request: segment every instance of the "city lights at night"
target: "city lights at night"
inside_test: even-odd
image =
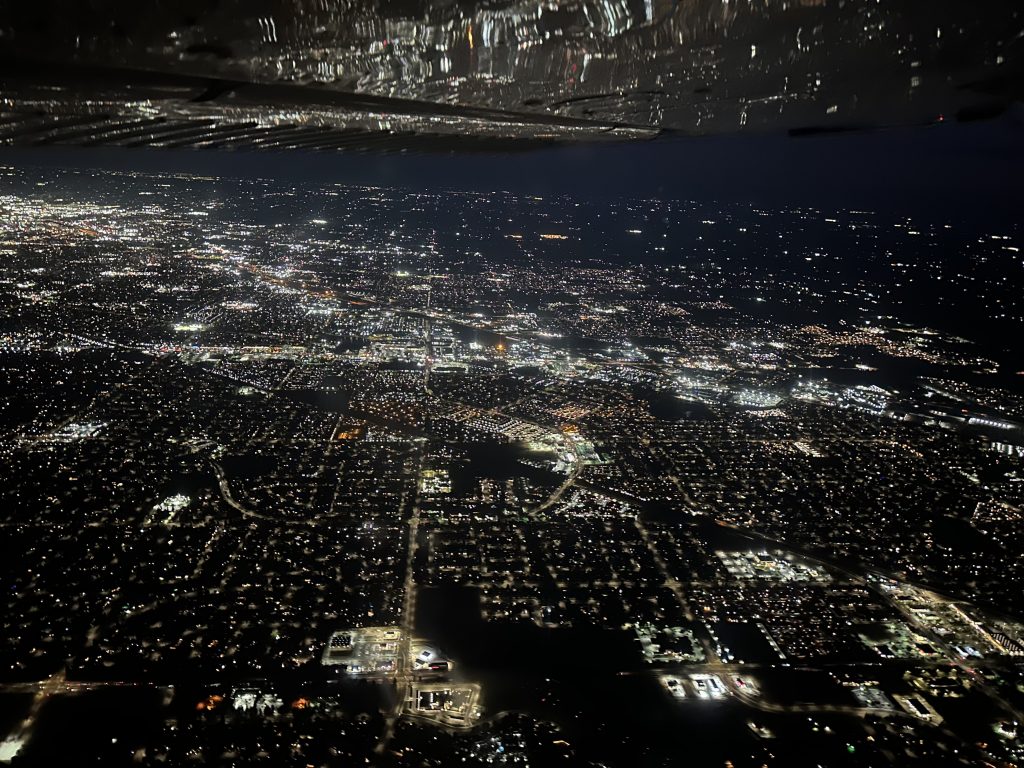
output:
[[[718,768],[1020,767],[1024,762],[1024,241],[1018,209],[1024,197],[1024,9],[994,0],[984,8],[939,0],[927,8],[870,0],[471,2],[289,1],[40,3],[0,5],[0,524],[0,766],[136,766]]]

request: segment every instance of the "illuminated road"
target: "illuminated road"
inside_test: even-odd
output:
[[[892,717],[916,720],[916,716],[902,710],[891,708],[833,705],[814,703],[800,703],[788,705],[783,705],[766,701],[758,696],[742,694],[732,681],[728,679],[727,683],[739,701],[748,706],[765,712],[782,713],[806,713],[810,712],[839,714],[864,717],[870,715],[882,718]]]
[[[577,447],[569,441],[575,460],[573,463],[573,467],[564,481],[551,493],[547,499],[532,510],[530,511],[535,514],[542,513],[556,504],[567,490],[576,483],[583,470],[583,464],[580,458]]]
[[[223,500],[231,507],[245,516],[263,519],[272,519],[264,515],[255,512],[242,505],[235,500],[231,493],[228,482],[222,467],[216,462],[210,461],[216,475],[220,492]]]
[[[412,696],[414,679],[409,666],[411,655],[411,645],[415,622],[416,592],[417,587],[414,574],[415,557],[418,547],[418,532],[420,517],[419,479],[423,471],[427,451],[421,447],[417,468],[414,475],[415,487],[409,522],[405,574],[403,585],[402,630],[401,650],[398,657],[395,681],[396,687],[396,701],[386,720],[384,730],[380,740],[375,747],[375,753],[382,754],[393,737],[396,724],[402,714],[406,701]],[[429,319],[426,325],[424,352],[426,361],[423,386],[429,392],[431,341]]]
[[[5,762],[9,762],[24,746],[31,738],[37,717],[47,699],[56,694],[67,692],[65,672],[62,670],[46,680],[36,683],[28,683],[15,686],[13,690],[34,690],[35,694],[28,713],[26,717],[13,732],[4,740],[2,748]],[[5,691],[11,690],[13,686],[4,686]]]
[[[0,762],[10,762],[31,739],[38,716],[46,702],[55,695],[65,695],[100,689],[116,687],[149,687],[144,684],[119,681],[92,682],[88,681],[67,681],[66,673],[63,669],[43,681],[0,684],[0,693],[31,693],[35,694],[26,717],[0,744]]]
[[[694,622],[696,619],[688,603],[680,582],[672,576],[668,567],[649,534],[639,515],[634,518],[635,525],[643,541],[649,550],[666,586],[671,590],[684,611],[687,621]],[[709,659],[718,661],[717,655],[706,640],[702,639],[702,644]]]

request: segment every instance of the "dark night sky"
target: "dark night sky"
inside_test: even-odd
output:
[[[315,184],[337,182],[438,189],[507,190],[539,194],[562,193],[595,197],[649,197],[862,208],[896,214],[928,214],[940,218],[971,219],[1011,223],[1018,220],[1024,195],[1024,107],[1020,106],[995,121],[885,130],[866,133],[793,138],[782,136],[724,136],[664,140],[636,144],[575,146],[515,154],[376,155],[372,154],[239,153],[96,149],[1,149],[0,163],[148,171],[174,171],[229,176],[255,176]]]

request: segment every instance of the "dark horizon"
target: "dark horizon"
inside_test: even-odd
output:
[[[590,199],[670,199],[866,210],[896,216],[920,216],[1011,225],[1019,221],[1019,202],[1024,196],[1024,108],[1019,106],[995,120],[795,137],[777,134],[682,137],[616,144],[583,144],[514,152],[381,154],[370,151],[333,153],[87,148],[0,148],[0,163],[16,166],[189,174],[236,178],[258,178],[313,186],[332,183],[421,189],[568,195]]]

